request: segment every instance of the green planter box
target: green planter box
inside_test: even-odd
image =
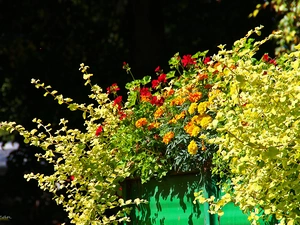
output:
[[[224,214],[221,218],[217,215],[212,215],[208,213],[208,204],[193,204],[194,198],[194,192],[201,190],[203,187],[199,185],[199,177],[195,174],[181,174],[179,175],[172,175],[167,177],[161,182],[154,180],[142,185],[139,180],[127,180],[125,188],[126,198],[129,199],[140,198],[148,200],[149,204],[143,204],[134,207],[131,217],[132,222],[127,223],[133,225],[249,225],[250,223],[247,218],[249,216],[243,213],[238,207],[233,204],[227,205],[224,209]],[[215,189],[219,195],[221,193],[212,185],[211,190]],[[207,193],[208,197],[214,193]],[[259,224],[268,224],[262,222]],[[275,223],[267,223],[271,225]]]

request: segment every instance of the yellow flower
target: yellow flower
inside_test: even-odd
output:
[[[174,132],[170,131],[171,132],[166,133],[163,138],[163,142],[166,144],[168,144],[171,140],[172,139],[174,138]]]
[[[140,118],[140,119],[136,121],[135,125],[138,129],[139,128],[146,125],[148,122],[146,118]]]
[[[195,136],[194,137],[198,135],[201,130],[200,127],[199,127],[195,125],[193,128],[191,136]]]
[[[181,105],[185,102],[185,98],[179,97],[177,97],[171,101],[170,105],[172,106],[177,105],[177,106]]]
[[[164,112],[163,107],[160,107],[155,111],[154,116],[155,119],[160,118],[163,114]]]
[[[192,136],[193,130],[195,125],[194,124],[192,121],[188,122],[184,127],[184,129],[186,132],[187,133]]]
[[[202,116],[200,123],[201,127],[203,128],[207,128],[208,126],[212,121],[212,117],[208,115],[203,115],[205,116]]]
[[[200,104],[199,102],[198,109],[198,113],[201,115],[203,115],[205,112],[209,104],[209,102],[201,102]]]
[[[195,102],[191,103],[191,104],[188,110],[189,114],[194,114],[194,113],[197,108],[197,103],[193,103]]]
[[[192,155],[193,155],[197,154],[198,148],[198,147],[195,141],[193,139],[188,146],[188,152]]]
[[[199,125],[200,125],[202,118],[202,116],[198,115],[196,115],[192,117],[191,122],[196,124]]]

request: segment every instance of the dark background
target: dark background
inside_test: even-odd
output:
[[[82,113],[71,112],[49,97],[43,97],[43,91],[36,89],[30,82],[32,78],[39,79],[60,92],[66,97],[70,97],[79,103],[88,102],[89,89],[84,84],[81,73],[78,69],[81,62],[91,67],[90,72],[94,74],[92,80],[104,89],[117,81],[121,89],[121,94],[126,95],[125,84],[132,79],[122,68],[122,62],[128,62],[136,79],[148,75],[155,76],[154,70],[158,65],[168,72],[168,61],[177,51],[182,55],[195,53],[199,51],[209,50],[210,55],[216,52],[218,44],[226,44],[229,50],[234,41],[242,37],[250,30],[260,25],[264,25],[262,37],[266,36],[276,28],[278,19],[272,10],[268,7],[255,18],[247,18],[255,8],[256,4],[265,2],[261,0],[250,0],[246,1],[236,0],[142,0],[88,0],[0,0],[0,121],[15,121],[29,129],[33,128],[32,119],[36,117],[56,126],[60,118],[68,118],[71,126],[82,127]],[[68,221],[66,213],[51,200],[51,195],[40,190],[35,181],[27,182],[23,177],[23,173],[34,172],[51,173],[52,167],[42,162],[35,162],[34,153],[41,151],[23,144],[18,135],[2,136],[2,141],[13,139],[21,144],[20,149],[11,154],[8,159],[8,168],[6,174],[0,177],[0,216],[11,216],[9,221],[0,221],[0,224],[44,225],[57,224]],[[272,56],[274,45],[270,42],[264,46],[259,54],[267,52]]]

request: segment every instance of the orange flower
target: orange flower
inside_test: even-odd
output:
[[[174,123],[178,122],[176,121],[185,117],[185,111],[183,111],[179,114],[175,115],[175,117],[171,119],[168,123],[171,124],[169,123]]]
[[[174,138],[174,132],[170,131],[171,132],[166,133],[163,138],[163,142],[166,144],[168,144],[171,140],[172,139]]]
[[[149,130],[153,129],[154,128],[158,128],[160,125],[161,124],[157,122],[153,122],[149,124],[148,129]]]
[[[186,132],[187,133],[191,136],[192,136],[194,127],[195,127],[194,123],[191,121],[187,123],[184,127],[184,129]]]
[[[170,105],[172,106],[177,105],[177,106],[181,105],[185,102],[185,98],[179,97],[177,97],[171,101]]]
[[[208,75],[206,74],[198,74],[198,78],[200,81],[208,78]]]
[[[163,96],[166,98],[174,94],[176,92],[172,89],[168,89],[164,92]]]
[[[146,118],[140,118],[140,119],[136,121],[135,125],[138,129],[139,128],[146,125],[148,122]]]
[[[154,113],[154,117],[155,119],[159,118],[163,115],[164,111],[162,107],[159,107]]]
[[[202,97],[202,93],[200,92],[196,92],[194,93],[190,93],[189,95],[189,99],[191,102],[195,102],[199,101]]]

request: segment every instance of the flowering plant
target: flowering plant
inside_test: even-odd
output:
[[[265,54],[260,61],[253,57],[261,45],[277,34],[272,34],[261,41],[256,42],[248,36],[254,33],[260,34],[261,27],[252,30],[241,40],[235,42],[232,50],[225,50],[225,45],[220,45],[218,54],[207,56],[207,51],[181,57],[177,53],[169,61],[171,70],[166,73],[159,67],[155,68],[156,79],[147,76],[139,80],[134,79],[126,85],[128,92],[128,99],[123,102],[123,97],[118,95],[119,88],[117,84],[113,84],[105,90],[91,82],[92,74],[88,74],[88,67],[81,63],[80,68],[86,85],[91,87],[91,97],[97,104],[75,104],[71,98],[66,98],[39,81],[32,79],[32,83],[38,88],[43,88],[46,95],[52,95],[59,104],[66,104],[71,111],[78,110],[83,112],[85,130],[72,129],[67,126],[68,121],[62,118],[60,122],[61,129],[53,131],[50,124],[44,125],[40,119],[33,119],[38,128],[29,131],[13,122],[1,122],[1,129],[12,131],[16,130],[23,136],[26,143],[43,148],[46,153],[37,155],[38,158],[43,158],[54,165],[53,175],[35,174],[27,174],[25,178],[37,180],[41,188],[52,192],[57,203],[63,204],[73,224],[116,224],[123,221],[129,221],[130,205],[144,203],[142,199],[126,200],[122,195],[122,184],[128,177],[139,176],[144,183],[153,177],[161,178],[171,171],[197,171],[204,176],[210,173],[210,169],[222,179],[220,185],[226,193],[221,199],[210,198],[205,200],[200,194],[195,197],[202,203],[207,201],[212,205],[211,212],[222,214],[219,209],[227,202],[234,201],[246,212],[263,208],[266,214],[278,214],[278,219],[286,217],[291,221],[295,216],[297,203],[289,204],[289,198],[281,198],[288,203],[283,206],[277,203],[273,192],[265,196],[259,195],[257,190],[272,188],[280,193],[287,189],[286,185],[280,185],[280,177],[286,176],[276,170],[276,174],[272,174],[270,159],[276,159],[276,164],[292,178],[299,176],[295,170],[289,170],[288,165],[297,166],[299,156],[297,140],[298,115],[295,106],[299,98],[299,87],[295,86],[291,89],[283,82],[293,75],[299,66],[299,53],[274,60]],[[287,98],[275,90],[288,89],[292,101],[287,105]],[[279,185],[279,189],[268,186],[269,181],[267,177],[272,175],[276,180],[275,185]],[[255,102],[261,92],[263,97],[269,96],[271,88],[277,95]],[[277,82],[274,74],[279,75],[282,71],[286,71],[281,82]],[[129,64],[123,62],[123,68],[133,77]],[[268,118],[267,123],[261,123],[261,112]],[[295,211],[284,213],[283,208],[287,205]],[[292,159],[286,160],[290,153],[285,152],[285,148],[291,148]],[[286,107],[292,107],[291,115],[283,113]],[[277,112],[280,117],[279,123],[273,124]],[[250,220],[257,220],[257,212],[250,215]],[[273,101],[274,107],[269,109],[266,101]],[[280,151],[285,154],[285,163],[281,162]],[[264,131],[262,140],[259,136],[259,131]],[[250,176],[258,171],[263,171],[257,176]],[[273,144],[284,140],[285,145]],[[292,140],[286,135],[295,134]],[[293,196],[292,201],[299,202],[297,198]],[[283,133],[287,127],[291,132]],[[295,185],[291,179],[289,187]],[[296,187],[290,192],[297,192]],[[277,134],[282,135],[274,140]]]

